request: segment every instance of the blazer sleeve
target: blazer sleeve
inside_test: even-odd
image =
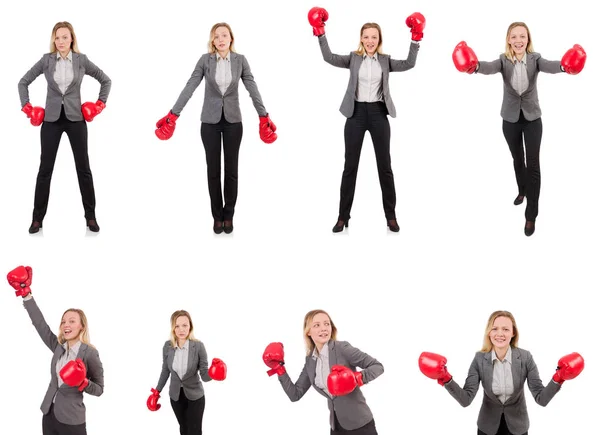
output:
[[[204,62],[206,54],[204,54],[197,63],[195,68],[192,74],[181,93],[175,104],[171,110],[172,113],[179,116],[181,112],[195,91],[202,81],[204,76]]]
[[[461,406],[465,407],[469,406],[475,397],[479,388],[480,382],[480,375],[478,367],[477,354],[471,364],[463,389],[453,379],[444,385],[445,389],[458,401]]]
[[[486,61],[479,61],[477,70],[474,72],[480,74],[489,75],[498,73],[502,71],[502,63],[501,58],[506,55],[501,54],[499,58],[495,60],[490,62]]]
[[[328,43],[326,36],[324,35],[318,37],[319,44],[323,58],[326,62],[334,66],[342,68],[349,68],[350,66],[351,55],[343,55],[333,54],[330,49]]]
[[[282,385],[283,389],[289,398],[292,402],[296,402],[302,398],[311,386],[310,380],[307,373],[306,362],[302,371],[296,383],[293,383],[287,372],[282,375],[278,376],[279,381]]]
[[[87,393],[94,396],[100,396],[103,394],[104,386],[104,382],[103,367],[97,350],[91,347],[88,347],[88,351],[91,355],[87,360],[87,375],[89,382],[88,386],[83,390]]]
[[[561,68],[561,61],[551,61],[544,59],[540,54],[537,60],[537,66],[539,71],[546,73],[555,74],[563,72]]]
[[[360,367],[362,370],[362,379],[364,384],[366,384],[379,376],[384,372],[384,368],[382,364],[374,358],[345,342],[338,342],[341,346],[342,354],[351,365]]]
[[[255,81],[250,68],[249,64],[245,56],[241,55],[242,61],[242,68],[241,79],[251,98],[254,106],[257,112],[260,117],[267,116],[267,112],[262,101],[262,99]]]
[[[85,74],[90,76],[97,80],[101,85],[98,99],[105,103],[106,103],[110,92],[111,86],[111,79],[99,68],[84,55],[85,62]]]
[[[41,339],[52,352],[60,345],[56,335],[51,331],[33,297],[32,298],[23,302],[24,306],[27,311],[29,316]]]
[[[545,388],[539,376],[539,372],[531,354],[528,353],[526,364],[527,376],[526,374],[528,387],[536,402],[540,405],[545,407],[552,399],[560,389],[561,385],[551,380]]]
[[[170,370],[167,362],[170,345],[170,341],[167,341],[163,348],[163,363],[161,373],[157,385],[156,390],[161,392],[165,385],[170,375]]]
[[[398,60],[390,58],[390,72],[400,72],[409,70],[413,68],[416,64],[416,60],[420,45],[416,43],[411,42],[410,45],[408,56],[406,60]]]
[[[208,359],[206,350],[204,344],[201,342],[199,342],[198,351],[198,366],[197,368],[200,374],[202,381],[207,382],[212,381],[212,379],[208,373]]]
[[[22,77],[18,84],[18,90],[22,108],[29,102],[29,96],[28,87],[37,77],[43,73],[43,68],[44,58],[42,55],[42,58]]]

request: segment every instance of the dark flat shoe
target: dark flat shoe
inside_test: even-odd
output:
[[[522,204],[524,200],[525,196],[523,195],[518,195],[513,202],[514,205],[516,206]]]
[[[223,229],[226,234],[230,234],[233,232],[233,228],[234,229],[232,220],[225,220],[223,225]]]
[[[99,232],[100,230],[100,228],[96,220],[97,219],[90,219],[88,220],[87,221],[87,226],[91,232]]]
[[[29,234],[34,234],[39,232],[39,231],[42,227],[42,222],[33,220],[28,230]]]
[[[528,237],[534,234],[535,230],[535,221],[526,221],[525,227],[524,230],[525,235]]]
[[[400,228],[398,224],[396,219],[391,219],[393,220],[388,220],[387,224],[390,231],[395,232],[399,232],[400,230]]]
[[[224,230],[222,221],[215,220],[214,222],[213,229],[214,233],[217,234],[221,234],[223,231]]]

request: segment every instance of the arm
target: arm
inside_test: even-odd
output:
[[[390,58],[390,72],[398,72],[405,71],[411,69],[415,66],[417,56],[420,46],[418,43],[411,42],[408,56],[406,60],[397,60]]]
[[[171,111],[174,115],[179,116],[181,112],[203,79],[204,75],[203,63],[204,61],[204,56],[202,56],[198,62],[191,76],[176,102]]]
[[[57,337],[51,330],[45,320],[40,310],[32,296],[30,295],[29,297],[25,298],[23,303],[25,308],[27,311],[30,318],[40,337],[46,346],[53,352],[59,344]]]
[[[87,386],[83,391],[91,395],[95,396],[99,396],[103,395],[104,385],[103,366],[100,360],[98,351],[91,347],[88,348],[91,353],[91,357],[87,359],[87,375],[89,382]]]
[[[18,84],[19,95],[22,107],[29,103],[29,98],[28,87],[37,77],[43,73],[43,56],[21,79]]]
[[[537,66],[539,71],[544,73],[555,74],[563,72],[561,68],[561,61],[551,61],[547,60],[540,56],[537,60]]]
[[[200,374],[202,381],[207,382],[212,380],[208,373],[208,362],[207,353],[204,344],[198,341],[198,366],[197,368]]]
[[[361,367],[362,383],[366,384],[381,375],[384,371],[383,365],[378,361],[376,359],[345,342],[338,342],[342,347],[342,353],[347,360],[352,366]]]
[[[287,372],[283,373],[284,374],[278,376],[279,381],[281,384],[285,392],[291,401],[295,402],[301,399],[309,389],[311,385],[306,369],[306,363],[296,383],[293,383]]]
[[[478,66],[475,72],[480,74],[489,75],[498,73],[502,71],[502,63],[500,59],[498,59],[491,62],[485,61],[479,61]]]
[[[163,363],[161,373],[157,384],[156,391],[161,392],[165,385],[170,375],[170,372],[167,361],[168,357],[168,351],[170,346],[170,342],[166,342],[163,348]]]
[[[318,37],[318,40],[322,54],[324,60],[328,63],[334,66],[342,68],[349,68],[351,56],[349,55],[343,55],[333,54],[330,49],[325,35],[323,35]]]
[[[527,375],[526,375],[528,387],[536,403],[544,407],[547,405],[560,389],[561,385],[556,382],[551,380],[545,388],[539,376],[539,373],[537,367],[531,355],[529,353],[525,364],[527,371]]]
[[[479,388],[480,378],[477,362],[477,358],[474,359],[469,369],[468,376],[462,389],[453,379],[446,383],[444,386],[451,396],[457,400],[461,406],[465,407],[469,406],[475,397]]]
[[[247,60],[245,56],[241,56],[242,60],[242,71],[241,78],[243,83],[245,87],[249,93],[252,100],[254,106],[260,118],[261,117],[267,116],[267,112],[264,106],[259,92],[256,83],[252,74]]]
[[[85,74],[90,76],[97,80],[101,85],[98,99],[104,103],[106,103],[111,87],[111,81],[109,77],[99,68],[85,56],[86,63]]]

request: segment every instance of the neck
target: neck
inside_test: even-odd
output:
[[[506,356],[508,350],[508,346],[507,348],[501,349],[495,348],[494,350],[496,355],[498,359],[502,361]]]
[[[522,60],[525,55],[525,53],[520,53],[522,54],[515,54],[515,56],[519,61],[523,61]]]
[[[67,341],[68,345],[69,348],[73,347],[79,340],[79,338],[74,338],[76,339],[72,339]]]
[[[226,57],[229,52],[228,48],[227,50],[221,51],[218,50],[218,53],[224,60]]]
[[[320,353],[324,345],[324,343],[315,343],[315,345],[317,349],[319,352]]]
[[[187,340],[188,339],[178,339],[177,341],[178,345],[180,348],[184,345]]]
[[[70,49],[69,49],[65,51],[60,51],[59,49],[59,52],[60,56],[64,59],[66,59],[70,51]]]

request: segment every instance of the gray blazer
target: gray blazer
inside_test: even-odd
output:
[[[537,367],[530,353],[524,349],[512,348],[512,372],[514,387],[514,393],[503,405],[492,391],[493,367],[491,352],[484,353],[480,352],[476,353],[463,388],[462,388],[453,380],[445,384],[446,390],[464,407],[470,405],[478,390],[480,382],[483,386],[484,396],[477,423],[478,428],[487,435],[495,435],[499,427],[501,416],[504,412],[506,423],[510,432],[516,435],[524,434],[529,428],[529,421],[524,392],[524,384],[526,380],[530,391],[537,403],[545,407],[560,389],[560,385],[552,380],[545,388],[540,378]]]
[[[316,361],[310,354],[306,359],[304,367],[297,381],[293,383],[287,373],[279,376],[279,380],[285,392],[292,402],[298,401],[307,392],[311,385],[321,394],[328,399],[328,405],[330,412],[330,424],[334,431],[334,411],[341,426],[347,430],[353,430],[362,427],[374,419],[359,386],[350,394],[343,396],[336,396],[332,398],[315,385],[316,367]],[[357,366],[362,368],[362,377],[364,385],[381,375],[384,371],[383,365],[375,359],[344,341],[336,341],[330,340],[328,344],[330,369],[333,365],[343,365],[355,372]]]
[[[324,60],[328,63],[337,67],[350,69],[350,76],[348,86],[341,105],[340,111],[345,117],[349,118],[353,116],[354,110],[354,105],[358,83],[358,74],[363,57],[353,52],[348,55],[343,55],[333,54],[330,49],[325,35],[318,37],[318,40]],[[389,91],[389,73],[405,71],[411,69],[415,66],[417,56],[419,49],[419,44],[411,43],[407,60],[397,60],[393,59],[388,55],[378,55],[378,59],[382,70],[382,83],[384,100],[389,114],[392,118],[396,118],[396,110]]]
[[[185,87],[171,110],[175,115],[179,116],[181,112],[203,79],[206,78],[204,101],[201,116],[201,123],[216,124],[220,121],[223,112],[226,120],[231,123],[237,123],[242,121],[239,99],[238,88],[240,78],[249,93],[255,108],[259,116],[266,116],[267,112],[265,108],[247,60],[244,55],[230,52],[232,80],[226,92],[222,94],[216,81],[216,54],[207,53],[202,55]]]
[[[83,392],[78,391],[78,387],[71,387],[64,383],[59,388],[56,366],[60,357],[64,354],[65,350],[49,327],[34,299],[33,298],[23,302],[33,324],[42,340],[53,353],[50,369],[51,380],[41,406],[42,413],[47,415],[54,400],[54,406],[53,411],[56,418],[59,422],[69,425],[77,425],[85,423],[85,406],[83,402]],[[88,394],[95,396],[103,395],[104,386],[103,367],[96,349],[82,342],[76,358],[82,359],[86,367],[89,384],[84,390]]]
[[[204,390],[200,378],[206,383],[212,380],[208,373],[208,363],[207,354],[203,342],[190,340],[189,343],[188,366],[186,373],[182,380],[173,368],[173,362],[175,354],[175,350],[172,346],[170,341],[166,341],[163,350],[163,364],[161,374],[156,389],[160,392],[164,387],[170,375],[171,377],[169,395],[172,400],[179,401],[180,389],[183,387],[185,395],[189,400],[196,400],[200,398],[204,395]]]
[[[48,82],[44,122],[53,122],[59,119],[62,105],[64,105],[66,118],[72,121],[80,121],[84,120],[81,110],[82,104],[81,100],[80,89],[83,78],[86,74],[96,79],[101,85],[98,99],[106,103],[111,87],[111,81],[107,75],[88,59],[86,55],[72,52],[73,70],[73,80],[63,95],[54,79],[57,61],[56,54],[48,53],[43,55],[41,59],[23,76],[18,85],[19,94],[22,108],[29,102],[28,87],[42,72]]]
[[[539,105],[537,87],[537,78],[539,71],[554,74],[562,72],[560,61],[549,61],[542,58],[540,54],[535,52],[527,54],[526,63],[527,73],[529,84],[528,88],[520,95],[512,88],[511,81],[514,70],[514,64],[503,53],[497,60],[490,62],[479,62],[479,68],[476,73],[488,75],[501,72],[503,77],[504,89],[503,100],[501,110],[501,115],[504,120],[515,124],[519,119],[521,109],[527,120],[532,121],[541,117],[541,110]]]

